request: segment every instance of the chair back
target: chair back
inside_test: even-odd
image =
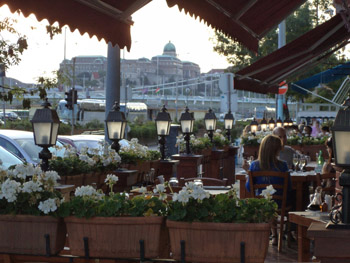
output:
[[[248,171],[249,176],[250,194],[252,198],[262,198],[264,197],[259,195],[257,196],[256,194],[257,190],[263,190],[267,188],[267,186],[272,185],[275,190],[282,190],[282,195],[274,194],[271,198],[276,201],[281,204],[281,205],[280,209],[283,210],[283,215],[286,207],[289,176],[289,172],[266,171]],[[271,179],[276,178],[281,178],[283,183],[282,184],[278,183],[272,183],[260,184],[256,183],[258,177],[270,177]],[[272,182],[276,180],[271,180]]]
[[[227,186],[228,184],[228,180],[227,178],[221,179],[211,178],[207,177],[197,178],[185,178],[181,177],[179,181],[179,186],[184,186],[186,182],[188,182],[196,180],[201,180],[203,184],[203,186]]]

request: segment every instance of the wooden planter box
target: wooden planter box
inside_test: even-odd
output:
[[[66,223],[69,240],[70,251],[72,255],[81,256],[85,256],[83,237],[88,237],[89,254],[91,257],[112,258],[140,258],[140,246],[139,241],[144,239],[145,257],[150,258],[154,258],[159,256],[160,247],[161,229],[165,219],[162,217],[96,217],[89,219],[72,217],[68,217],[64,219]]]
[[[66,236],[66,228],[63,219],[56,218],[49,216],[16,215],[0,215],[0,252],[3,253],[29,254],[34,255],[47,255],[46,246],[46,240],[45,235],[49,235],[50,243],[50,254],[54,255],[60,252],[64,247]]]
[[[245,158],[249,158],[247,157],[253,156],[255,160],[256,158],[257,160],[260,145],[252,146],[254,145],[244,145],[244,149],[243,156]]]
[[[60,176],[61,178],[60,183],[62,184],[71,185],[75,185],[75,187],[79,187],[83,185],[84,181],[84,174],[79,174],[77,175],[68,175]]]
[[[185,222],[179,222],[167,220],[167,226],[169,229],[171,250],[175,259],[180,261],[181,257],[181,250],[180,241],[185,240],[185,262],[218,262],[223,263],[240,262],[240,246],[241,242],[245,242],[245,262],[264,262],[266,256],[269,243],[270,225],[266,223],[255,224],[251,223],[209,223],[195,222],[191,223]]]

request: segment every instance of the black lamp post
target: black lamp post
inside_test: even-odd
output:
[[[124,138],[125,130],[126,125],[127,121],[123,112],[120,111],[120,107],[118,102],[115,102],[114,106],[113,106],[112,110],[110,110],[105,121],[106,122],[107,134],[108,138],[113,142],[111,146],[111,148],[118,152],[120,148],[119,141],[120,140]]]
[[[267,119],[266,121],[265,117],[261,120],[260,124],[261,126],[261,130],[266,131],[267,127]]]
[[[48,148],[56,144],[56,143],[60,121],[56,111],[49,108],[51,105],[46,98],[42,105],[44,108],[36,110],[34,115],[31,121],[33,129],[34,134],[34,138],[35,144],[43,148],[43,150],[39,153],[39,157],[42,161],[41,167],[43,171],[48,171],[48,160],[51,159],[52,155]]]
[[[275,126],[275,122],[271,116],[271,120],[270,118],[268,125],[269,125],[269,130],[273,130]]]
[[[162,110],[158,113],[156,119],[155,119],[157,130],[157,134],[160,138],[159,141],[161,153],[161,160],[164,160],[165,158],[165,142],[166,144],[165,136],[169,135],[170,131],[171,119],[170,115],[165,107],[165,105],[164,104]]]
[[[229,111],[226,115],[225,113],[224,121],[224,125],[227,132],[226,133],[228,141],[230,142],[231,138],[230,139],[231,131],[231,130],[233,127],[234,118],[230,110]]]
[[[190,142],[189,144],[190,138],[190,134],[194,133],[193,132],[193,128],[195,119],[194,119],[193,115],[194,114],[189,112],[189,109],[186,105],[185,112],[181,114],[180,121],[182,133],[185,135],[184,138],[186,142],[186,154],[191,154],[190,147]]]
[[[336,225],[330,224],[326,228],[343,228],[350,229],[350,146],[349,142],[350,138],[350,97],[348,97],[342,106],[345,106],[345,109],[339,110],[332,128],[333,145],[333,149],[335,158],[335,162],[336,166],[345,168],[344,169],[339,179],[339,184],[343,187],[342,192],[342,206],[341,210],[332,210],[331,215],[331,221]],[[341,220],[342,224],[338,224]]]
[[[208,133],[209,137],[212,143],[213,141],[213,133],[216,128],[216,117],[211,108],[208,109],[210,110],[206,113],[204,118],[206,129]]]
[[[257,131],[258,127],[258,123],[255,118],[254,116],[254,118],[250,124],[251,132],[251,133],[255,134]]]
[[[282,127],[283,125],[283,123],[281,119],[279,118],[276,122],[276,127]]]

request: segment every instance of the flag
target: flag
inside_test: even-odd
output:
[[[160,90],[159,86],[155,91],[155,93],[158,93]]]
[[[148,88],[143,88],[142,90],[142,94],[144,94],[148,92]]]

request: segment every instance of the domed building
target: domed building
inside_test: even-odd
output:
[[[163,51],[163,55],[168,55],[173,57],[177,57],[175,45],[174,47],[174,44],[169,41],[169,43],[167,43],[164,47]]]
[[[121,59],[121,71],[125,78],[129,81],[138,85],[154,85],[178,81],[183,79],[194,78],[200,76],[200,67],[195,63],[186,61],[182,61],[177,57],[175,45],[170,41],[165,44],[162,55],[158,55],[151,58],[151,60],[144,58],[131,60],[127,59]]]

